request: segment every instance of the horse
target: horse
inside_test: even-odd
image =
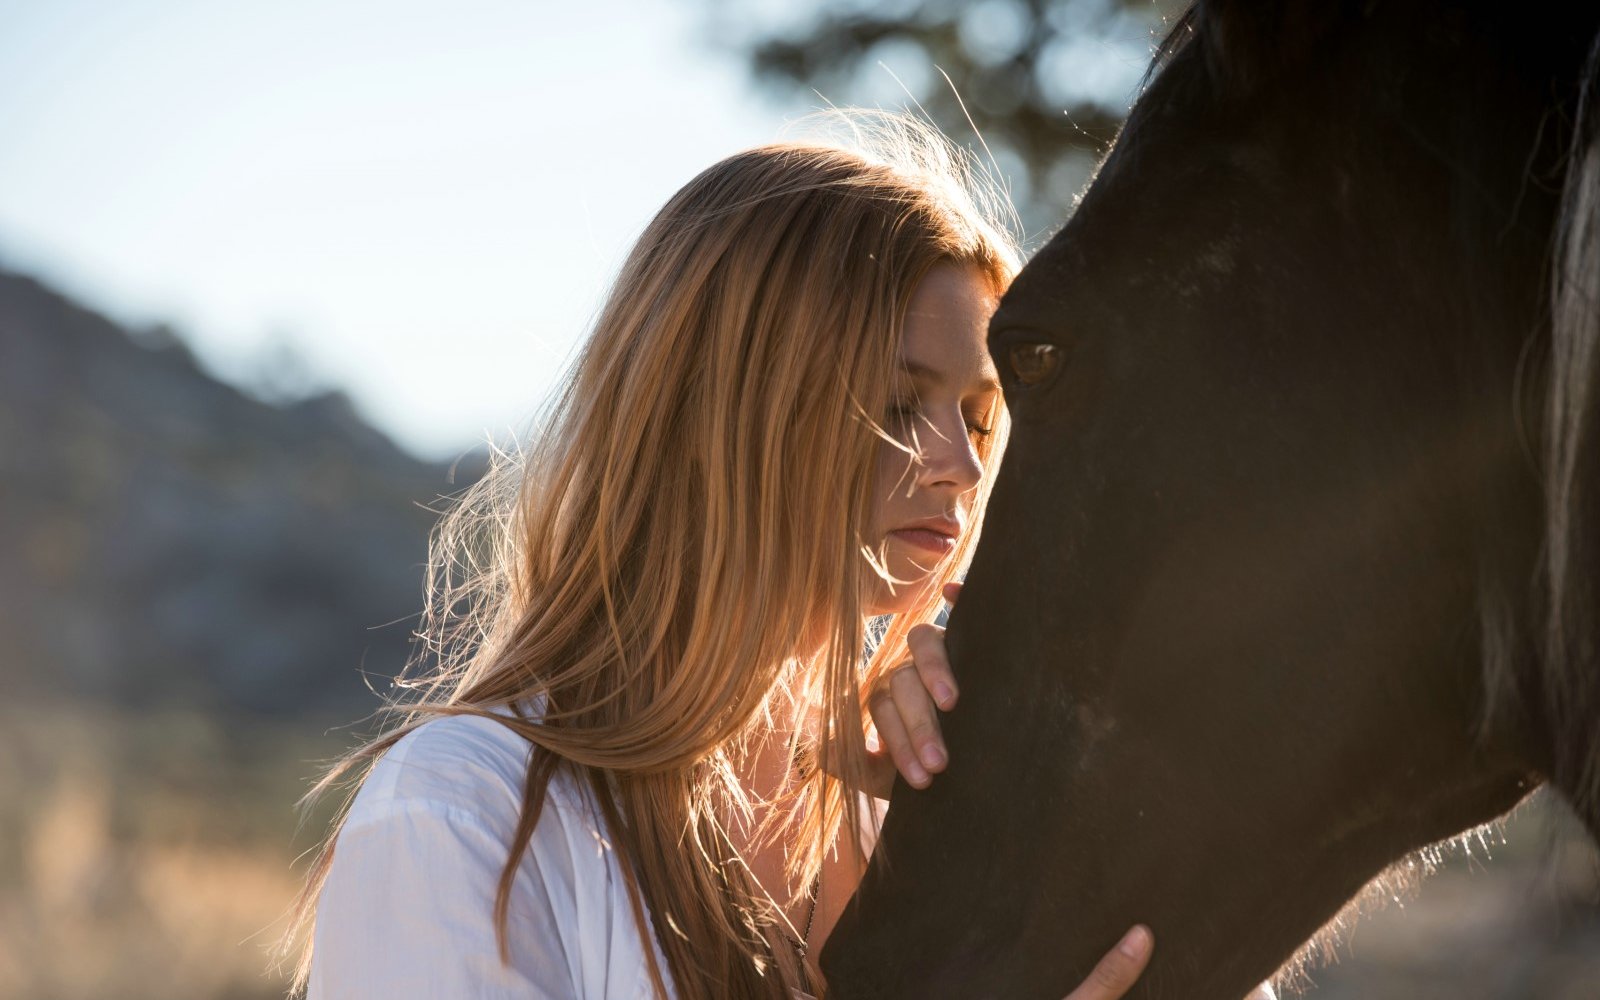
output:
[[[963,700],[943,721],[951,764],[925,792],[898,785],[865,878],[820,958],[833,998],[1062,998],[1132,923],[1154,929],[1155,956],[1130,997],[1237,1000],[1291,959],[1368,881],[1420,848],[1496,818],[1548,782],[1600,839],[1600,137],[1596,5],[1478,0],[1198,0],[1162,42],[1126,124],[1065,225],[1020,273],[992,320],[988,339],[1014,425],[984,531],[946,637]]]

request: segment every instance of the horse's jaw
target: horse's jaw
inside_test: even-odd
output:
[[[1132,924],[1144,922],[1155,931],[1156,954],[1133,999],[1237,1000],[1274,973],[1372,878],[1408,852],[1503,814],[1529,789],[1528,736],[1518,726],[1484,733],[1471,684],[1478,668],[1447,640],[1462,615],[1460,594],[1422,602],[1419,582],[1397,571],[1388,575],[1395,594],[1371,594],[1371,605],[1348,619],[1349,605],[1243,618],[1251,628],[1226,628],[1193,593],[1241,594],[1226,577],[1184,589],[1159,585],[1159,571],[1138,575],[1139,600],[1106,607],[1112,571],[1036,578],[1058,602],[1005,601],[995,574],[1019,572],[1023,555],[990,547],[976,561],[947,638],[963,687],[961,704],[943,720],[952,765],[925,792],[899,786],[866,879],[823,956],[837,998],[1062,998],[1072,991]],[[1269,559],[1234,556],[1225,565],[1273,581]]]
[[[954,768],[924,793],[899,785],[872,867],[823,956],[832,995],[847,1000],[950,997],[1058,1000],[1077,986],[1131,924],[1151,925],[1158,944],[1151,964],[1130,999],[1237,1000],[1290,962],[1309,940],[1326,945],[1325,925],[1375,877],[1414,850],[1500,816],[1529,791],[1533,781],[1517,772],[1413,774],[1359,803],[1328,802],[1320,817],[1284,800],[1264,799],[1250,810],[1191,809],[1200,777],[1178,768],[1137,795],[1118,774],[1119,747],[1102,744],[1103,774],[1085,773],[1030,801],[990,799],[981,815],[958,814],[982,771]],[[1027,838],[1048,851],[1042,856],[1009,852],[1023,831],[1047,823],[1057,836]],[[908,871],[923,876],[907,900]],[[888,969],[882,955],[897,955],[905,964]]]

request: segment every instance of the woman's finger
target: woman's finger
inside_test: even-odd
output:
[[[930,774],[944,771],[948,757],[937,716],[938,712],[920,671],[902,667],[890,674],[890,689],[897,712],[919,762]]]
[[[1267,982],[1260,985],[1247,996],[1244,1000],[1277,1000],[1276,993],[1270,982]]]
[[[918,758],[894,697],[886,687],[879,686],[869,699],[869,709],[882,747],[894,761],[896,767],[908,783],[917,788],[926,788],[931,779]],[[891,674],[889,680],[892,685],[896,674],[910,674],[915,682],[915,674],[907,667],[900,667]]]
[[[879,750],[869,750],[866,759],[866,769],[864,777],[865,787],[859,789],[874,798],[885,800],[890,798],[898,770],[896,764],[888,754]]]
[[[923,686],[941,710],[948,711],[955,706],[958,696],[958,690],[945,648],[945,630],[933,624],[921,624],[912,628],[907,634],[907,642]]]
[[[1098,963],[1087,979],[1063,1000],[1118,1000],[1132,987],[1147,964],[1153,947],[1153,936],[1148,928],[1138,924],[1127,933],[1117,946]]]
[[[959,581],[952,581],[944,584],[941,589],[942,596],[946,602],[952,605],[955,604],[963,586],[963,583]]]

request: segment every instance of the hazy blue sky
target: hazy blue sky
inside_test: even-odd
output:
[[[809,106],[778,107],[756,92],[735,57],[716,53],[696,40],[707,6],[688,0],[357,2],[322,0],[0,0],[0,265],[36,273],[129,323],[172,320],[212,370],[242,380],[289,344],[319,380],[347,388],[363,412],[415,451],[442,456],[521,423],[545,392],[586,324],[627,244],[662,201],[699,169],[734,150],[774,138]]]

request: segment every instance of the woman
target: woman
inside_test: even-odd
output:
[[[889,758],[919,787],[944,765],[933,705],[952,707],[956,694],[932,618],[971,548],[1007,425],[983,339],[987,318],[1018,265],[1015,251],[941,138],[903,120],[879,131],[872,156],[805,144],[773,145],[733,156],[697,176],[666,205],[638,240],[535,446],[476,485],[437,530],[426,635],[433,658],[401,725],[346,759],[339,773],[363,774],[359,791],[315,869],[301,911],[316,927],[302,970],[312,996],[782,997],[821,990],[814,959],[862,871],[872,823],[857,794],[885,778],[865,746],[864,691]],[[1120,997],[1149,954],[1149,932],[1137,928],[1074,999]],[[870,619],[885,623],[864,672],[860,657]],[[897,671],[912,639],[918,669]]]

